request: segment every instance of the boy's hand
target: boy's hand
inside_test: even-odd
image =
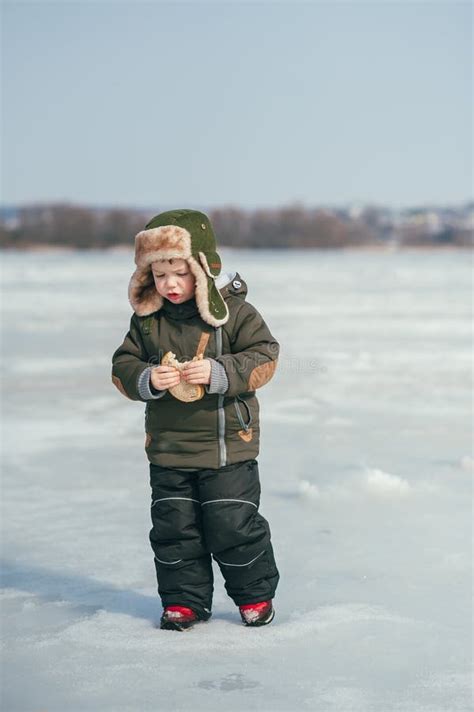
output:
[[[165,390],[170,388],[179,384],[180,380],[180,374],[178,370],[170,366],[163,366],[161,365],[152,369],[150,379],[154,388],[158,390]]]
[[[198,359],[200,360],[191,361],[183,366],[182,373],[183,380],[187,383],[195,385],[196,384],[210,384],[211,366],[211,362],[207,359]]]

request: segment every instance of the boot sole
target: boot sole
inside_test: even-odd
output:
[[[183,631],[191,629],[195,624],[206,622],[212,616],[210,615],[206,618],[198,618],[194,620],[185,622],[174,621],[172,620],[161,619],[160,624],[160,630],[166,630]]]
[[[195,624],[201,622],[198,620],[192,621],[185,623],[181,623],[174,621],[164,621],[160,623],[160,630],[168,630],[181,631],[190,630]]]

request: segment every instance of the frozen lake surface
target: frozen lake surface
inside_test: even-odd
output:
[[[471,710],[471,501],[473,464],[470,439],[471,257],[469,252],[279,252],[222,250],[225,271],[238,270],[249,284],[249,301],[259,308],[282,347],[280,368],[272,382],[259,392],[262,416],[262,448],[259,460],[262,485],[262,512],[270,522],[281,579],[275,600],[276,618],[270,627],[245,629],[216,569],[215,600],[213,619],[182,635],[154,628],[161,612],[148,540],[150,491],[144,445],[143,404],[125,400],[110,383],[110,357],[127,330],[131,311],[125,294],[133,266],[132,253],[8,253],[3,255],[3,573],[3,711],[8,712],[242,712],[250,709],[260,712],[457,712]]]

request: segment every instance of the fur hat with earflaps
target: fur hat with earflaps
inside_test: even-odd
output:
[[[203,213],[193,210],[182,209],[161,213],[150,220],[145,229],[135,236],[135,262],[137,268],[131,278],[128,291],[130,304],[138,316],[147,316],[159,310],[163,304],[163,299],[156,290],[151,267],[152,263],[159,260],[182,259],[187,261],[196,281],[195,292],[196,305],[203,320],[212,326],[216,327],[226,323],[229,317],[227,306],[215,284],[215,280],[221,270],[221,261],[216,249],[216,241],[209,218]]]

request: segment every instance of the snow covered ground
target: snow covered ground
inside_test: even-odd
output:
[[[270,521],[281,580],[275,601],[276,615],[273,625],[257,630],[243,628],[217,569],[214,612],[211,621],[182,634],[155,629],[160,613],[148,534],[150,528],[148,470],[144,452],[143,405],[124,399],[110,383],[110,356],[127,331],[130,312],[125,293],[133,266],[132,253],[8,253],[3,256],[3,572],[3,712],[192,712],[196,711],[455,712],[471,709],[471,487],[473,463],[470,447],[470,256],[468,252],[243,252],[223,250],[225,270],[238,270],[249,283],[249,300],[261,310],[282,347],[281,367],[271,384],[260,391],[262,418],[262,512]]]

